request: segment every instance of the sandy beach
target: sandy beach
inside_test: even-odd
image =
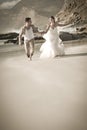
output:
[[[1,72],[0,78],[1,106],[1,130],[86,130],[86,116],[87,108],[86,110],[87,104],[87,68],[87,42],[86,40],[82,41],[80,39],[79,43],[75,44],[66,44],[65,50],[66,54],[66,55],[62,57],[58,57],[54,59],[44,60],[40,60],[39,57],[39,49],[40,45],[36,45],[35,54],[32,61],[29,61],[26,56],[24,52],[23,45],[21,48],[17,45],[1,45],[0,48],[0,74]]]

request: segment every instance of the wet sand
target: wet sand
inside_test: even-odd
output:
[[[1,130],[86,130],[86,116],[87,108],[86,110],[87,104],[87,68],[87,45],[72,46],[66,47],[66,56],[62,57],[58,57],[54,59],[48,60],[40,60],[39,57],[39,53],[36,51],[32,61],[28,60],[24,53],[23,46],[21,49],[17,46],[14,46],[13,48],[9,45],[10,46],[4,49],[4,47],[0,49],[0,74],[1,72],[0,78],[1,106]]]

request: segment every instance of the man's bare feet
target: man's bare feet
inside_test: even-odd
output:
[[[32,51],[31,56],[33,56],[33,52]]]
[[[30,56],[28,53],[27,55],[28,59]]]
[[[30,62],[32,59],[32,55],[30,53]]]
[[[32,54],[27,54],[27,56],[30,60],[31,62],[32,58]]]

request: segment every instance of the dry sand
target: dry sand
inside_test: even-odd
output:
[[[66,53],[70,55],[68,55],[63,57],[59,57],[55,59],[49,60],[40,60],[39,57],[39,53],[35,52],[35,54],[33,58],[33,61],[29,61],[26,57],[24,53],[23,49],[18,49],[20,48],[15,46],[11,49],[11,46],[6,48],[2,47],[0,53],[0,71],[1,75],[0,78],[1,106],[1,128],[0,130],[86,130],[86,111],[87,101],[86,103],[87,95],[87,59],[87,45],[81,45],[79,46],[74,46],[66,48]],[[16,51],[10,51],[15,50],[16,47]]]

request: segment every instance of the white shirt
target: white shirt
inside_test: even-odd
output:
[[[25,29],[24,40],[24,41],[28,40],[28,41],[34,38],[34,35],[32,27],[29,28],[31,29]]]

